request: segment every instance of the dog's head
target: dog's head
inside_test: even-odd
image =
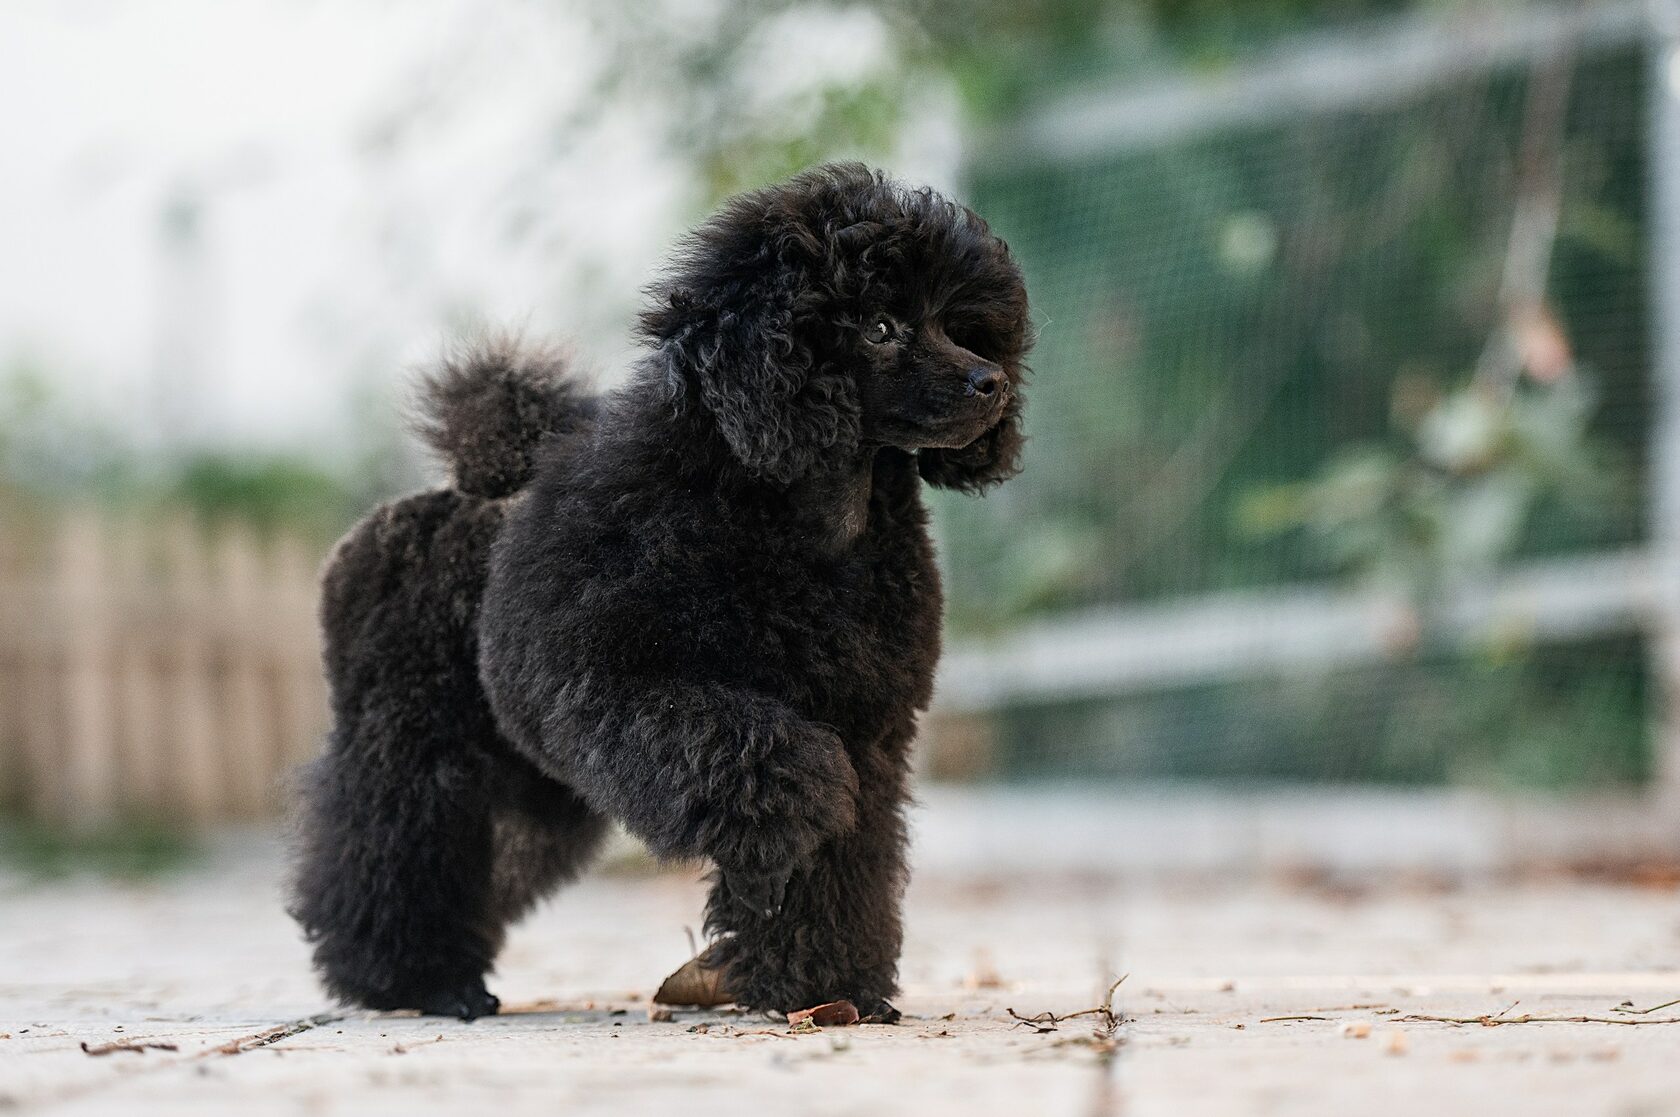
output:
[[[858,163],[812,169],[783,184],[735,197],[690,237],[641,320],[644,332],[658,348],[673,391],[709,410],[732,454],[754,477],[789,484],[820,462],[873,445],[917,452],[920,474],[932,484],[974,491],[1012,475],[1018,468],[1028,314],[1023,278],[1007,248],[974,213],[927,190],[909,191]]]

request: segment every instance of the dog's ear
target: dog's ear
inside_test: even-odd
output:
[[[1012,397],[1001,420],[967,446],[955,449],[924,449],[917,452],[918,471],[924,480],[933,486],[971,493],[978,493],[1015,475],[1020,469],[1020,459],[1025,440],[1021,424],[1024,401],[1018,390]]]
[[[775,289],[777,285],[753,284],[705,320],[689,363],[699,385],[701,401],[713,416],[734,457],[752,476],[787,485],[825,458],[857,446],[860,419],[849,378],[828,374],[816,364],[800,321],[796,295]]]
[[[711,414],[733,457],[754,477],[786,485],[818,461],[858,445],[860,415],[851,379],[821,367],[812,354],[813,332],[820,328],[823,245],[784,192],[762,191],[735,199],[691,237],[666,280],[654,289],[655,302],[642,316],[642,330],[664,355],[673,393],[694,397]]]

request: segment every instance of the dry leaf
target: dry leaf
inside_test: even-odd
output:
[[[722,970],[707,966],[708,952],[702,952],[666,978],[652,998],[657,1004],[708,1007],[732,1003],[735,997],[726,989]]]
[[[794,1031],[799,1029],[801,1024],[808,1023],[817,1028],[833,1026],[843,1027],[858,1023],[860,1016],[853,1002],[842,1000],[795,1011],[788,1015],[788,1020]]]

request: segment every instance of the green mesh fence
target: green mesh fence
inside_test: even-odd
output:
[[[1038,323],[1027,472],[986,501],[941,498],[938,516],[954,640],[975,639],[1028,618],[1304,583],[1376,584],[1426,601],[1441,585],[1520,562],[1634,548],[1644,540],[1650,381],[1646,270],[1645,59],[1638,48],[1580,53],[1562,66],[1494,69],[1390,103],[1203,132],[1117,153],[1075,152],[1056,162],[973,161],[967,192],[1025,264]],[[1485,782],[1569,787],[1640,780],[1649,764],[1644,642],[1632,635],[1589,643],[1417,649],[1385,663],[1304,679],[1266,675],[1229,686],[1157,690],[1077,703],[1023,703],[996,718],[1004,775],[1150,775]],[[1509,274],[1523,206],[1557,198],[1539,269],[1544,301],[1513,313]]]

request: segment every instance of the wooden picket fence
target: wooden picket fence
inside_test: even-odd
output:
[[[183,827],[271,817],[281,808],[285,773],[317,751],[326,713],[314,608],[319,547],[286,536],[261,538],[247,527],[202,525],[183,515],[143,521],[82,511],[44,517],[0,535],[0,796],[45,823],[86,830],[140,817]]]

